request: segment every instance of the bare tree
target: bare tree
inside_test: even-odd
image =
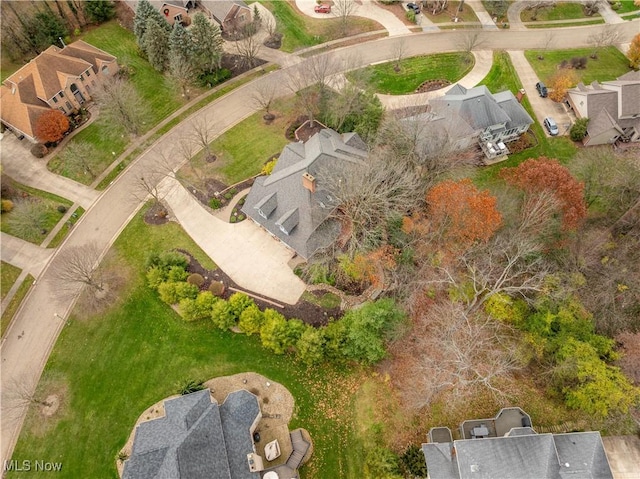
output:
[[[479,49],[485,42],[485,41],[479,32],[468,32],[461,36],[457,42],[457,47],[462,51],[466,53],[470,53],[474,50]],[[464,61],[468,63],[468,59]]]
[[[13,209],[8,219],[6,220],[11,229],[12,234],[31,241],[41,241],[43,236],[47,232],[46,228],[49,211],[45,203],[37,199],[21,199],[15,201]]]
[[[261,49],[261,45],[256,35],[257,31],[256,26],[253,22],[244,27],[242,37],[234,42],[236,52],[240,56],[242,64],[250,68],[256,66],[259,54]]]
[[[256,107],[265,111],[264,118],[267,122],[273,120],[275,117],[270,111],[272,105],[275,99],[277,90],[277,84],[273,81],[267,78],[262,81],[257,82],[251,96],[253,102]]]
[[[341,31],[343,35],[347,35],[348,31],[349,23],[350,18],[354,11],[357,6],[355,0],[334,0],[333,5],[331,11],[334,16],[340,20]]]
[[[79,141],[70,141],[62,152],[60,156],[66,167],[75,170],[81,170],[90,176],[91,180],[94,180],[98,174],[97,167],[98,169],[98,153],[95,147],[87,142]]]
[[[10,378],[3,389],[3,396],[2,404],[3,410],[10,415],[17,418],[21,415],[21,411],[28,409],[31,406],[49,407],[53,404],[46,397],[44,398],[38,393],[37,388],[38,380],[35,378],[25,380],[24,378]]]
[[[404,38],[401,38],[397,41],[396,41],[393,47],[393,54],[395,63],[394,70],[398,73],[401,69],[401,62],[406,54],[407,46],[406,42]]]
[[[546,53],[554,42],[555,38],[555,34],[552,32],[547,32],[544,37],[543,42],[542,52],[538,57],[539,60],[543,60]]]
[[[147,114],[147,109],[146,105],[133,86],[128,81],[119,78],[115,78],[110,80],[105,80],[95,94],[96,103],[100,106],[101,121],[106,125],[111,125],[118,128],[122,127],[129,133],[137,136],[142,132]]]
[[[83,245],[65,249],[56,257],[53,270],[53,276],[56,287],[74,294],[85,287],[96,293],[102,293],[105,289],[105,279],[98,271],[98,267],[101,256],[101,252],[96,243],[88,243]]]
[[[268,33],[269,37],[273,37],[275,34],[277,30],[277,23],[276,18],[271,15],[265,15],[262,19],[262,26],[265,30]]]
[[[169,61],[169,72],[171,77],[180,91],[182,96],[189,100],[190,97],[190,92],[189,87],[192,86],[197,76],[196,71],[191,61],[178,53],[174,52],[170,54]]]
[[[591,58],[597,59],[599,50],[606,47],[611,46],[617,43],[619,38],[619,32],[616,26],[610,24],[604,26],[602,30],[589,36],[587,40],[593,46],[594,50],[591,55]]]
[[[442,12],[446,10],[448,6],[448,0],[427,0],[425,7],[430,11],[432,15],[435,15]]]

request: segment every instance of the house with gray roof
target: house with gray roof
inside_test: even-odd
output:
[[[434,129],[442,131],[441,135],[431,135],[426,141],[433,144],[433,136],[441,143],[445,137],[449,146],[453,151],[467,149],[475,143],[479,144],[489,160],[509,153],[504,143],[518,139],[533,124],[533,120],[515,96],[509,90],[493,94],[484,85],[468,89],[457,83],[441,97],[431,100],[429,104],[430,112],[404,119],[406,125],[415,122],[431,122]]]
[[[137,426],[131,456],[124,462],[123,479],[157,478],[178,479],[259,479],[263,460],[255,453],[252,435],[262,416],[257,397],[248,391],[240,390],[230,393],[221,405],[211,398],[210,391],[207,389],[168,400],[164,402],[165,416],[141,423]]]
[[[615,80],[599,83],[595,81],[588,86],[581,83],[567,92],[568,102],[578,118],[589,118],[587,129],[587,135],[584,140],[584,144],[590,146],[606,144],[612,144],[618,141],[629,142],[635,142],[640,141],[640,72],[629,72]]]
[[[511,408],[501,425],[490,427],[475,426],[476,433],[483,428],[483,433],[470,438],[452,441],[446,434],[440,434],[444,442],[430,442],[422,445],[428,472],[429,479],[607,479],[614,479],[599,432],[582,432],[562,434],[537,434],[531,426],[515,426],[503,435],[496,435],[496,431],[515,418],[518,411],[525,414],[524,418],[530,417],[518,408]],[[430,441],[436,437],[430,432]],[[486,421],[485,419],[464,422]]]
[[[202,12],[212,21],[216,23],[222,31],[232,31],[241,28],[247,24],[252,20],[252,11],[243,0],[150,0],[149,1],[163,16],[168,23],[172,26],[176,21],[188,26],[191,22],[191,18],[195,13]],[[126,0],[127,5],[135,12],[137,7],[138,0]]]
[[[283,150],[270,176],[257,177],[247,197],[242,210],[246,215],[305,259],[311,257],[317,250],[328,246],[334,242],[340,233],[340,224],[330,216],[337,205],[323,182],[323,173],[353,166],[367,168],[367,147],[356,133],[340,134],[330,129],[323,129],[304,143],[290,143]]]

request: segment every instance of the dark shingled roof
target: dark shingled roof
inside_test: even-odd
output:
[[[345,164],[366,166],[367,153],[365,144],[356,133],[341,134],[329,129],[324,129],[304,143],[291,143],[284,148],[271,175],[257,178],[248,195],[242,210],[247,215],[298,253],[303,258],[309,258],[317,249],[328,246],[339,234],[339,224],[329,217],[335,207],[333,200],[323,186],[322,172],[329,168],[338,170]],[[316,189],[313,193],[304,187],[302,175],[307,172],[316,179]],[[262,217],[258,210],[262,211],[267,218]]]
[[[506,112],[502,109],[490,91],[484,86],[480,86],[469,89],[465,89],[459,85],[455,85],[442,97],[431,101],[430,104],[439,111],[446,109],[452,109],[470,125],[475,130],[481,130],[490,126],[503,123],[507,123],[510,119]]]
[[[212,400],[208,389],[165,401],[165,417],[141,423],[137,426],[131,457],[124,463],[123,479],[165,478],[170,479],[257,479],[260,473],[250,473],[246,455],[254,451],[250,428],[261,415],[256,397],[247,391],[240,391],[230,394],[221,407]]]
[[[508,436],[491,438],[459,440],[449,443],[436,443],[422,444],[430,479],[567,479],[571,478],[592,479],[613,479],[611,471],[604,449],[599,432],[593,432],[562,434],[537,434],[530,428],[514,428]]]

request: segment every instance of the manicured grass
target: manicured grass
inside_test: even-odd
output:
[[[474,66],[473,54],[460,52],[421,56],[404,59],[400,62],[400,69],[397,73],[394,69],[396,62],[390,62],[369,66],[364,69],[371,79],[371,83],[376,92],[387,94],[404,94],[413,93],[424,82],[428,80],[445,79],[453,83],[465,76]],[[355,74],[347,74],[348,79]]]
[[[525,56],[533,68],[540,79],[546,82],[557,70],[561,62],[565,60],[568,61],[575,57],[587,57],[587,63],[586,68],[582,70],[574,70],[579,80],[585,84],[589,84],[595,80],[600,81],[613,80],[618,77],[629,71],[628,60],[616,47],[607,47],[598,50],[598,59],[593,59],[589,56],[594,52],[592,48],[571,49],[546,51],[531,50],[525,51]],[[538,59],[539,54],[543,56],[543,60]]]
[[[640,12],[640,5],[636,5],[634,1],[635,0],[619,0],[620,7],[615,10],[617,14],[622,14],[632,12]]]
[[[446,11],[433,16],[428,8],[422,8],[421,11],[424,16],[434,23],[442,23],[453,22],[456,15],[459,19],[459,22],[477,22],[479,21],[474,11],[470,6],[465,4],[459,13],[458,10],[460,2],[458,1],[450,1]]]
[[[12,320],[22,301],[35,281],[35,278],[30,274],[28,274],[9,303],[0,320],[0,336],[3,336],[5,332]]]
[[[361,375],[348,371],[340,371],[329,367],[309,370],[286,357],[275,355],[262,348],[257,338],[218,330],[211,322],[186,323],[151,290],[144,285],[143,264],[148,252],[183,247],[200,258],[203,254],[176,224],[152,227],[145,225],[138,214],[113,246],[119,257],[137,272],[123,295],[122,304],[102,316],[80,321],[72,315],[53,351],[41,381],[39,394],[48,394],[47,385],[58,382],[66,385],[66,405],[58,416],[43,421],[36,408],[31,410],[12,458],[20,460],[33,457],[49,458],[65,463],[60,477],[115,477],[115,456],[129,436],[138,417],[148,406],[176,392],[177,386],[186,379],[203,379],[249,371],[255,371],[286,386],[296,399],[296,409],[290,427],[305,427],[314,440],[314,454],[310,463],[301,469],[302,478],[360,477],[363,458],[355,458],[352,471],[345,466],[351,453],[346,441],[353,424],[349,408],[352,391],[356,390]],[[15,472],[7,477],[20,477]]]
[[[384,29],[380,24],[371,20],[353,16],[349,20],[348,33],[344,35],[340,26],[340,19],[334,18],[329,14],[326,19],[317,19],[306,16],[299,12],[291,2],[276,0],[258,0],[276,16],[279,32],[283,33],[283,40],[281,49],[286,52],[293,52],[300,49],[320,44],[329,41],[361,33]]]
[[[534,29],[539,28],[561,28],[571,26],[581,26],[588,25],[601,24],[605,23],[604,19],[600,18],[600,19],[589,20],[583,21],[576,21],[568,23],[564,22],[556,23],[542,23],[526,24],[526,27]]]
[[[46,208],[46,214],[43,221],[38,228],[30,228],[29,231],[20,232],[15,230],[10,224],[9,219],[15,214],[15,209],[10,212],[2,213],[0,228],[1,231],[38,245],[45,239],[47,234],[58,222],[64,214],[58,211],[57,207],[61,205],[68,207],[72,205],[72,202],[56,195],[22,185],[14,185],[17,190],[21,191],[31,197],[34,201],[38,201],[44,204]]]
[[[537,15],[535,21],[532,16],[536,10],[523,10],[521,13],[521,18],[522,22],[537,21],[543,22],[547,21],[564,20],[586,18],[582,5],[578,3],[559,2],[551,7],[541,8],[537,10]],[[593,16],[600,16],[597,14]]]
[[[315,304],[324,308],[329,309],[339,307],[341,303],[340,297],[333,293],[326,293],[319,297],[315,295],[308,291],[305,291],[302,296],[301,300],[302,299],[310,303]]]
[[[259,173],[265,163],[282,149],[289,142],[284,135],[286,128],[291,120],[292,98],[278,100],[272,108],[276,118],[271,124],[267,125],[262,118],[264,112],[258,112],[239,123],[211,143],[212,153],[218,157],[214,163],[205,163],[202,152],[179,172],[183,177],[197,184],[199,177],[213,176],[228,185],[232,185]],[[199,175],[193,174],[192,165],[199,171]]]
[[[59,246],[66,237],[69,232],[73,226],[80,218],[85,211],[83,207],[78,207],[70,217],[68,221],[66,222],[47,246],[47,248],[55,248]]]
[[[1,261],[1,267],[0,276],[1,280],[0,285],[0,293],[1,299],[4,299],[6,295],[9,291],[19,276],[22,270],[21,269],[3,261]]]

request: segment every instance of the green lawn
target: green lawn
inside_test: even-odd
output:
[[[3,261],[1,261],[1,267],[0,276],[1,280],[0,285],[0,296],[3,300],[9,291],[19,276],[22,270],[21,269]]]
[[[593,48],[587,48],[547,51],[529,50],[525,51],[525,56],[533,68],[540,79],[546,82],[557,70],[561,62],[565,60],[568,61],[575,57],[587,57],[587,65],[585,69],[581,70],[574,70],[579,80],[588,85],[595,80],[600,81],[612,80],[629,71],[628,60],[618,49],[612,46],[600,49],[598,52],[598,59],[593,59],[589,57],[593,52]],[[538,60],[539,55],[543,56],[545,60]]]
[[[430,10],[426,8],[422,8],[423,15],[434,23],[440,23],[453,22],[455,17],[458,16],[460,22],[477,22],[479,21],[473,9],[468,5],[463,5],[462,11],[458,12],[460,1],[450,1],[446,11],[436,15],[430,14]]]
[[[527,24],[526,27],[531,29],[542,28],[563,28],[569,26],[579,26],[590,25],[601,24],[605,23],[604,19],[601,18],[597,19],[580,21],[576,21],[569,23],[541,23]]]
[[[4,334],[22,301],[35,281],[35,279],[30,273],[26,277],[19,287],[16,293],[3,313],[0,319],[0,336],[4,335]]]
[[[350,17],[347,35],[343,35],[339,24],[340,20],[331,16],[331,14],[327,15],[327,19],[315,19],[301,14],[291,2],[279,0],[258,0],[274,14],[278,24],[278,31],[283,34],[283,41],[281,49],[286,52],[291,52],[341,38],[361,33],[384,29],[380,24],[371,20],[358,17]]]
[[[132,430],[137,417],[150,405],[172,394],[185,379],[204,379],[247,371],[255,371],[285,385],[296,399],[296,409],[290,428],[303,427],[309,430],[314,442],[314,458],[301,470],[302,478],[359,477],[364,457],[353,458],[354,470],[345,467],[350,454],[346,441],[353,423],[348,407],[357,374],[326,368],[308,370],[288,358],[274,355],[262,348],[257,338],[218,330],[211,322],[186,323],[151,290],[145,286],[142,273],[144,261],[150,251],[184,248],[200,258],[205,256],[176,224],[151,227],[143,224],[140,213],[127,227],[114,246],[120,260],[135,272],[120,305],[99,317],[79,320],[72,316],[55,346],[41,381],[39,393],[45,395],[53,391],[64,391],[63,406],[58,416],[43,421],[35,407],[29,414],[13,456],[17,460],[40,457],[65,463],[60,478],[115,478],[115,457]],[[20,477],[18,473],[9,473],[8,477]],[[34,473],[29,477],[49,477]]]
[[[532,16],[536,10],[523,10],[521,13],[521,19],[523,22],[536,21],[544,22],[546,21],[565,20],[585,18],[584,11],[582,5],[578,3],[558,2],[554,6],[550,7],[541,8],[537,10],[537,16],[534,20]],[[594,15],[599,17],[599,14]]]
[[[621,14],[632,12],[640,12],[640,5],[635,4],[634,0],[618,0],[620,5],[616,10],[615,8],[616,13]]]
[[[473,68],[474,60],[472,53],[457,52],[453,53],[443,53],[409,58],[401,60],[399,72],[394,71],[395,62],[389,62],[364,68],[366,74],[370,76],[371,83],[376,92],[387,94],[404,94],[413,93],[424,82],[428,80],[445,79],[453,83],[465,76]],[[355,73],[347,74],[347,78],[352,78]]]
[[[67,222],[66,222],[47,246],[47,248],[56,248],[62,243],[73,226],[80,218],[85,211],[83,207],[78,207],[74,212]]]
[[[9,221],[12,216],[16,214],[15,209],[10,212],[2,213],[0,227],[1,231],[38,245],[45,239],[47,235],[64,215],[56,209],[61,206],[70,207],[72,202],[56,195],[22,185],[15,184],[15,188],[20,191],[29,196],[35,201],[41,202],[45,205],[46,213],[41,223],[36,227],[25,229],[22,231],[18,231],[13,228]],[[17,200],[13,200],[15,205]]]

